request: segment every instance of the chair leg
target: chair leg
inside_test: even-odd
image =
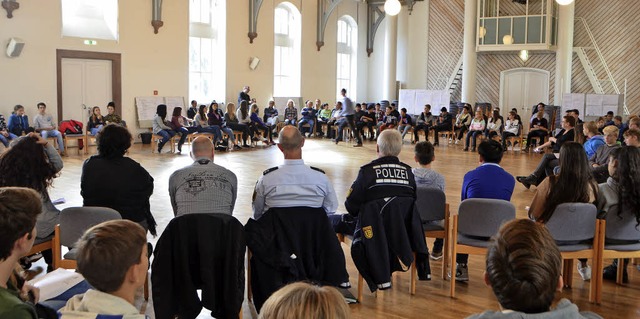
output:
[[[455,277],[456,257],[457,251],[457,242],[458,216],[454,214],[453,219],[453,224],[450,235],[451,240],[451,254],[450,259],[451,257],[450,264],[451,271],[450,286],[450,297],[453,298],[455,297],[455,286],[456,282]]]
[[[617,270],[617,274],[616,283],[619,285],[623,284],[623,272],[625,268],[624,265],[624,260],[623,258],[619,258],[617,259],[618,263]]]
[[[363,284],[364,284],[362,275],[359,272],[358,274],[357,293],[357,298],[359,302],[362,302],[363,294]]]
[[[573,276],[573,268],[574,262],[573,264],[573,259],[565,259],[563,265],[563,271],[564,287],[567,288],[571,288],[572,284]]]
[[[149,275],[147,272],[144,285],[144,289],[143,292],[145,301],[148,301],[149,299]]]
[[[250,260],[252,255],[250,250],[247,247],[247,294],[247,298],[249,302],[252,302],[252,295],[251,276],[251,271]]]
[[[416,266],[416,255],[414,252],[414,260],[411,265],[410,276],[410,293],[411,295],[415,295],[416,291],[417,271]]]

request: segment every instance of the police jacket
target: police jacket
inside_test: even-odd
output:
[[[242,224],[232,216],[223,214],[187,214],[173,219],[162,234],[155,248],[151,279],[155,314],[158,319],[173,319],[175,315],[181,318],[196,318],[201,311],[203,306],[212,311],[211,315],[216,318],[237,318],[244,299],[244,259],[246,248]],[[201,300],[198,298],[197,289],[202,289]]]
[[[397,157],[382,157],[360,168],[359,176],[354,183],[345,203],[347,209],[351,215],[357,216],[357,222],[351,251],[354,262],[372,292],[378,289],[386,289],[391,287],[390,277],[393,271],[406,271],[414,260],[413,252],[417,255],[417,267],[420,279],[425,279],[430,272],[428,264],[428,254],[421,221],[418,213],[414,211],[415,193],[416,186],[414,177],[409,166],[399,161]]]
[[[258,220],[250,219],[245,226],[247,245],[251,251],[251,281],[254,305],[258,311],[269,296],[283,286],[289,283],[304,280],[335,286],[349,287],[349,281],[344,254],[342,249],[324,209],[320,208],[298,207],[289,207],[285,208],[271,208]]]

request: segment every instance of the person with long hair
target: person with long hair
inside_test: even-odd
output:
[[[546,176],[553,175],[553,171],[558,164],[558,159],[555,154],[560,152],[562,145],[567,142],[574,140],[574,136],[575,118],[567,115],[562,119],[562,130],[554,137],[550,137],[549,141],[533,150],[537,153],[548,146],[552,146],[553,154],[545,154],[536,168],[529,176],[519,176],[515,179],[529,189],[531,185],[539,185]]]
[[[313,319],[346,319],[351,318],[350,310],[339,291],[333,287],[327,286],[318,286],[302,282],[296,282],[283,287],[270,296],[261,308],[259,316],[260,319],[296,319],[300,318]]]
[[[249,106],[249,104],[245,101],[241,101],[239,106],[236,112],[237,117],[240,124],[244,124],[248,126],[250,134],[248,135],[251,137],[251,141],[257,141],[257,138],[255,136],[255,130],[253,126],[251,124],[251,112]],[[253,143],[251,143],[252,148],[253,147]]]
[[[609,177],[605,183],[599,184],[599,194],[597,204],[598,209],[603,217],[623,219],[623,215],[634,215],[629,217],[635,218],[636,226],[640,226],[640,169],[640,149],[633,146],[623,146],[614,150],[610,153],[608,165]],[[612,264],[604,268],[603,274],[603,278],[609,280],[616,280],[618,263],[616,258]],[[605,237],[605,244],[637,244],[638,241],[623,242],[610,240]],[[627,268],[629,260],[624,259],[623,282],[628,282],[628,277]],[[608,216],[612,214],[616,216]]]
[[[469,151],[469,145],[471,141],[471,151],[475,153],[476,145],[476,137],[484,132],[486,126],[486,122],[484,118],[481,110],[476,110],[475,115],[468,129],[465,142],[465,146],[464,151]]]
[[[539,140],[538,145],[544,144],[544,139],[547,135],[549,131],[549,127],[547,119],[544,118],[544,111],[539,111],[536,116],[531,119],[530,126],[525,149],[522,151],[527,152],[532,144],[534,138],[537,138]]]
[[[168,126],[168,123],[166,119],[167,115],[167,107],[164,103],[157,106],[157,110],[153,120],[153,133],[162,137],[162,139],[158,145],[158,153],[160,153],[163,147],[172,137],[176,135],[176,132],[172,128]],[[180,152],[182,144],[179,144],[178,149]]]
[[[208,120],[208,124],[211,126],[218,126],[222,132],[223,132],[228,136],[230,143],[230,149],[237,147],[236,143],[235,136],[232,129],[226,125],[224,118],[224,113],[219,107],[218,103],[214,100],[209,107],[209,113],[207,114]]]
[[[454,130],[456,133],[456,137],[455,144],[459,143],[467,130],[472,121],[472,117],[470,114],[471,106],[465,103],[464,107],[462,109],[461,113],[456,116],[456,122],[454,126]]]
[[[507,119],[505,122],[504,128],[502,134],[502,146],[504,151],[508,150],[507,149],[507,138],[514,136],[518,136],[520,132],[520,127],[521,123],[517,116],[517,113],[514,111],[510,111]]]
[[[251,125],[253,126],[255,132],[263,131],[263,137],[262,141],[268,145],[268,146],[275,145],[272,138],[272,126],[266,126],[259,116],[258,111],[259,113],[259,108],[257,104],[252,104],[251,109],[251,113],[250,117],[251,121]],[[268,135],[268,143],[267,140],[264,136],[265,134]]]
[[[24,137],[17,138],[11,143],[11,147],[0,156],[0,187],[25,187],[33,189],[39,193],[42,203],[42,213],[38,216],[36,226],[37,232],[35,245],[51,239],[53,235],[55,227],[59,222],[59,211],[52,203],[48,191],[52,184],[54,179],[63,168],[63,162],[59,154],[52,145],[38,134],[33,132]],[[52,250],[42,252],[49,269],[52,265]]]
[[[178,143],[178,154],[181,154],[181,149],[188,135],[195,132],[195,128],[189,127],[188,126],[189,121],[182,115],[182,107],[174,107],[172,114],[171,120],[168,124],[172,127],[175,133],[182,135]]]
[[[92,156],[85,161],[82,167],[81,182],[81,194],[84,201],[83,206],[109,207],[119,212],[123,218],[136,222],[155,236],[156,232],[156,222],[151,212],[149,200],[154,188],[154,179],[139,163],[128,157],[124,156],[131,146],[132,136],[126,128],[113,124],[104,127],[97,137],[97,146],[98,154]]]
[[[598,196],[598,186],[592,174],[583,146],[576,142],[566,142],[561,146],[559,160],[560,170],[558,175],[551,175],[539,184],[536,192],[532,200],[528,214],[531,219],[544,224],[551,219],[557,206],[564,203],[595,203]],[[587,264],[586,259],[581,259],[577,269],[584,280],[589,280],[591,276],[591,269]]]
[[[242,132],[243,147],[249,147],[247,141],[250,137],[250,130],[248,125],[239,123],[238,117],[236,115],[236,109],[234,103],[227,103],[227,112],[224,116],[224,119],[227,126],[233,130]],[[236,145],[237,148],[240,148],[240,145]]]
[[[500,136],[501,134],[503,124],[503,120],[498,109],[494,109],[492,113],[492,117],[489,118],[486,128],[485,133],[485,137],[492,139],[496,136]]]
[[[96,106],[95,105],[92,109],[87,128],[91,135],[95,135],[103,128],[104,124],[105,124],[104,119],[101,113],[100,107]]]
[[[209,124],[207,115],[205,111],[206,111],[207,106],[203,104],[199,106],[198,112],[194,118],[194,122],[197,128],[198,133],[209,133],[214,135],[214,144],[221,140],[222,140],[222,136],[221,131],[219,126],[210,126]]]

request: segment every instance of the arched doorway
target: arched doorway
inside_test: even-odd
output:
[[[524,132],[528,131],[528,121],[531,117],[532,107],[541,102],[547,104],[549,100],[549,86],[550,72],[545,70],[532,68],[517,68],[503,71],[500,76],[500,104],[502,116],[506,119],[510,110],[516,108],[524,123]]]

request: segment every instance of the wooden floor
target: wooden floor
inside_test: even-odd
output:
[[[483,284],[484,257],[471,256],[469,266],[470,282],[457,285],[457,299],[448,298],[449,283],[434,275],[432,281],[418,283],[416,295],[412,296],[408,293],[409,275],[404,273],[394,275],[393,288],[377,295],[366,293],[362,302],[351,307],[354,318],[460,318],[488,309],[498,309],[498,305],[490,289]],[[308,139],[303,149],[303,157],[306,163],[323,169],[333,183],[339,202],[344,203],[346,193],[357,174],[358,168],[376,157],[374,142],[366,142],[362,148],[354,148],[348,143],[333,144],[327,140]],[[234,215],[244,224],[251,215],[251,198],[255,182],[265,169],[280,164],[284,158],[277,147],[259,147],[255,149],[216,154],[215,162],[232,170],[238,177],[239,190]],[[640,318],[640,272],[634,267],[630,267],[630,284],[621,287],[609,282],[604,282],[603,305],[593,305],[588,302],[588,282],[583,282],[575,272],[573,289],[565,289],[560,295],[577,303],[581,310],[591,310],[607,318]],[[155,179],[155,191],[151,198],[151,209],[159,225],[158,232],[162,232],[173,216],[168,195],[168,178],[172,172],[192,162],[187,154],[190,147],[181,155],[166,153],[152,154],[150,145],[135,144],[130,150],[129,156],[141,163]],[[451,211],[456,212],[460,202],[461,183],[465,173],[478,165],[478,154],[462,151],[462,147],[446,143],[436,148],[436,160],[432,167],[445,176],[447,201],[451,206]],[[70,156],[64,158],[65,166],[50,192],[53,199],[64,197],[66,201],[60,208],[83,205],[79,187],[82,164],[86,156],[76,154],[75,149],[69,149]],[[504,156],[502,166],[514,176],[530,174],[542,155],[508,151]],[[516,207],[518,218],[526,218],[525,207],[529,205],[535,190],[527,190],[517,182],[512,201]],[[411,144],[406,142],[400,157],[403,162],[415,166]],[[344,247],[352,285],[356,285],[357,272],[350,257],[348,248]],[[255,311],[245,303],[244,318],[257,318]],[[431,262],[432,274],[439,274],[441,262]],[[345,207],[341,204],[337,212],[345,212]],[[90,154],[97,152],[94,147],[90,147]],[[149,238],[152,243],[158,240]]]

